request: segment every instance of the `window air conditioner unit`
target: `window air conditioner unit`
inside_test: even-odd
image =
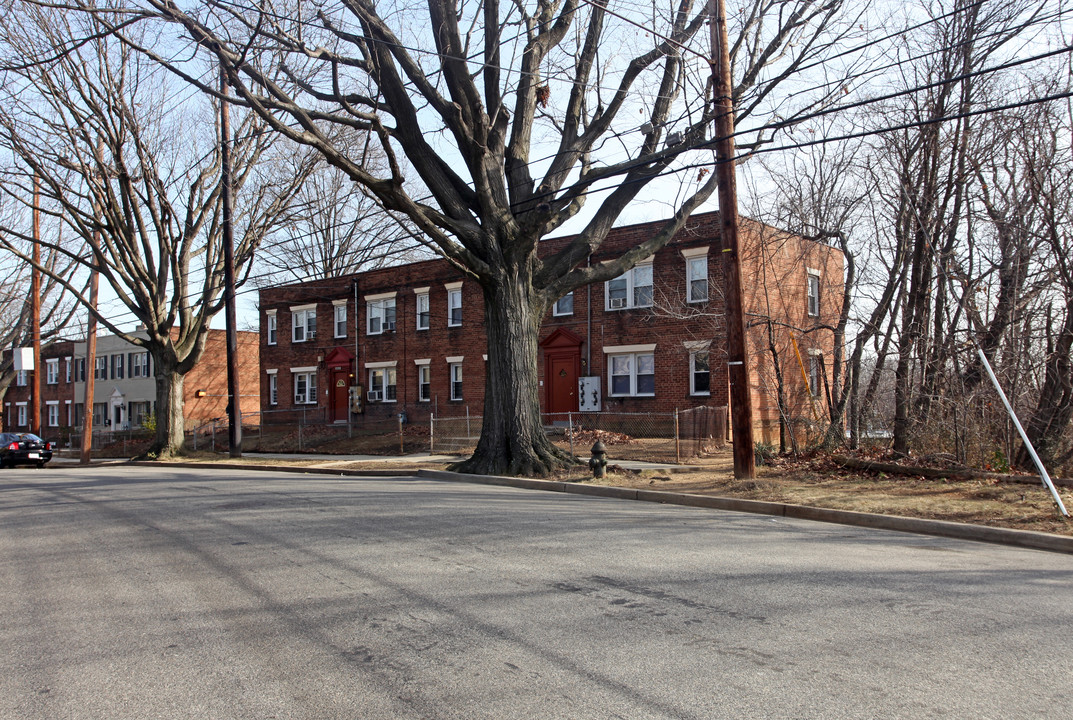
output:
[[[381,400],[381,391],[369,391],[367,394],[367,400],[371,402],[377,401]]]
[[[626,307],[626,298],[609,298],[609,309],[621,309]]]
[[[396,322],[392,321],[384,323],[385,331],[391,332],[395,331],[396,327]]]

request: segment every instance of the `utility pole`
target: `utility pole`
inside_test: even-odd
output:
[[[725,0],[709,0],[710,30],[712,50],[713,87],[716,117],[715,126],[719,207],[725,287],[725,307],[727,326],[727,344],[734,467],[736,479],[755,478],[755,462],[748,357],[745,338],[738,228],[738,218],[735,171],[734,114]]]
[[[33,369],[31,379],[31,433],[41,436],[41,333],[40,322],[41,304],[40,243],[40,181],[36,171],[33,176],[32,247],[31,289],[31,340],[33,363]]]
[[[237,329],[232,212],[232,173],[230,143],[229,103],[227,99],[228,85],[225,69],[221,63],[221,119],[220,128],[221,136],[222,230],[225,265],[225,311],[228,396],[229,436],[229,453],[231,458],[239,458],[242,454],[242,422],[238,366]]]
[[[93,258],[90,281],[86,339],[86,355],[84,369],[84,393],[80,455],[80,464],[85,465],[89,463],[91,458],[93,423],[93,404],[95,389],[96,341],[97,323],[96,314],[98,298],[99,278],[98,261],[99,231],[94,229],[90,239],[91,251]],[[96,149],[98,168],[103,167],[103,148],[99,141]],[[97,216],[101,214],[99,203],[95,201],[94,206]],[[108,178],[102,171],[101,182],[108,182]],[[100,218],[96,216],[95,221],[99,222]]]

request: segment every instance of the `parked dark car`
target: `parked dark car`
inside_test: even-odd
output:
[[[31,433],[0,433],[0,467],[11,467],[31,464],[41,468],[52,458],[52,444]]]

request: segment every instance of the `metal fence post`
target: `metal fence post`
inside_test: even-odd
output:
[[[681,464],[680,432],[679,431],[679,413],[677,408],[676,408],[673,415],[674,421],[675,444],[676,458],[676,464]]]
[[[572,412],[568,412],[568,431],[570,450],[571,455],[574,455],[574,444],[573,433],[572,416]]]
[[[399,450],[400,456],[405,454],[404,447],[403,422],[402,414],[400,413],[398,417],[398,428],[399,446]]]
[[[430,455],[433,454],[434,446],[434,414],[430,412],[430,423],[429,446],[429,451]]]

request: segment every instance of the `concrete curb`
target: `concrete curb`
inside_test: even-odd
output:
[[[1030,531],[1017,530],[945,521],[820,508],[791,504],[692,494],[506,477],[465,475],[444,471],[419,469],[416,475],[433,479],[494,485],[668,504],[760,514],[870,528],[1008,545],[1026,548],[1073,554],[1073,537]]]
[[[321,468],[305,466],[241,465],[226,463],[191,463],[147,461],[128,461],[131,465],[158,467],[196,467],[208,469],[248,469],[279,472],[360,477],[418,477],[444,481],[491,485],[610,498],[759,514],[990,543],[1069,554],[1073,554],[1073,537],[1030,531],[1017,530],[945,521],[820,508],[800,505],[723,497],[514,477],[473,475],[420,468],[409,470],[356,470]]]

